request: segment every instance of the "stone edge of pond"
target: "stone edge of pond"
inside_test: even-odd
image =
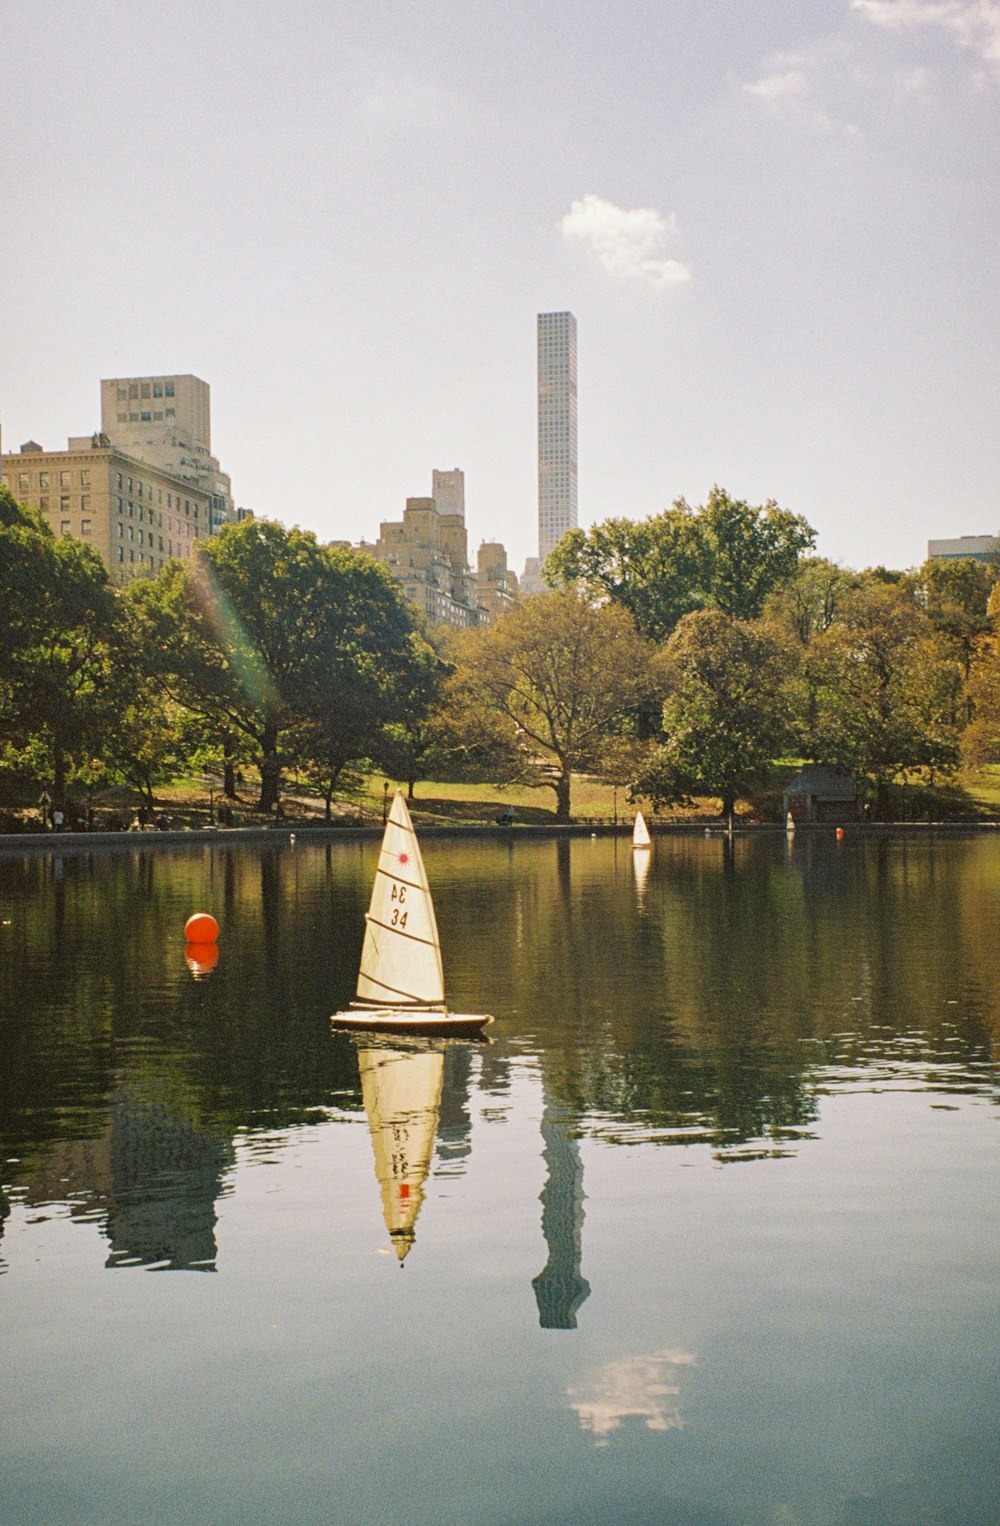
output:
[[[370,826],[282,826],[125,832],[0,834],[0,855],[27,852],[66,853],[108,848],[122,850],[187,846],[262,844],[289,845],[293,837],[297,843],[380,839],[383,829],[381,823]],[[523,841],[560,837],[630,837],[632,829],[631,821],[615,824],[578,822],[569,824],[517,824],[507,826],[467,823],[417,825],[422,837],[477,837],[505,841]],[[942,834],[951,835],[986,833],[1000,831],[1000,820],[973,822],[917,822],[845,823],[845,837]],[[651,836],[730,836],[730,828],[722,822],[650,823]],[[786,828],[780,823],[741,823],[734,826],[731,836],[785,835]],[[797,824],[795,837],[814,837],[837,832],[837,823]]]

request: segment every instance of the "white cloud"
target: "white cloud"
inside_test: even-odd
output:
[[[976,54],[996,76],[1000,78],[1000,0],[850,0],[851,9],[874,25],[889,30],[903,31],[921,27],[935,26],[950,32],[960,45]]]
[[[589,192],[579,201],[572,202],[570,211],[560,220],[559,227],[564,236],[590,246],[604,268],[613,274],[645,281],[655,286],[679,284],[691,280],[691,268],[676,260],[663,257],[662,252],[667,239],[676,232],[676,220],[672,214],[668,218],[653,208],[627,210]]]
[[[807,59],[803,54],[779,53],[767,60],[767,72],[755,81],[742,85],[743,92],[757,101],[772,114],[809,127],[828,128],[832,125],[829,116],[812,98],[811,73],[816,72],[817,59]]]

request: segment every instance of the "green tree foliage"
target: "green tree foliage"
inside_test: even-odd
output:
[[[949,768],[957,759],[958,731],[954,721],[956,687],[961,675],[955,656],[928,617],[915,602],[909,582],[870,581],[850,593],[837,619],[814,639],[805,658],[813,704],[810,715],[800,715],[800,744],[805,755],[867,779],[874,789],[876,815],[884,818],[888,809],[888,788],[895,778],[911,770]]]
[[[968,688],[977,655],[992,627],[990,602],[1000,571],[995,565],[978,562],[972,559],[928,560],[916,575],[917,596],[936,630],[946,639],[961,665],[965,683],[965,720],[972,720],[973,700]]]
[[[257,519],[228,527],[198,546],[191,564],[174,563],[140,594],[158,667],[177,700],[215,726],[220,739],[234,732],[252,746],[262,776],[258,808],[268,812],[278,804],[283,762],[311,763],[334,780],[347,762],[373,750],[378,728],[404,712],[407,686],[420,659],[414,622],[392,577],[371,559],[343,548],[321,547],[312,534]]]
[[[789,643],[777,629],[762,622],[739,621],[715,609],[691,613],[681,621],[664,650],[662,661],[668,694],[663,711],[664,744],[656,748],[631,783],[631,794],[651,798],[655,804],[684,802],[694,794],[719,797],[723,814],[730,814],[738,798],[765,779],[787,736],[787,708],[783,691],[790,667]]]
[[[460,698],[459,715],[470,730],[470,747],[492,757],[509,779],[518,767],[522,776],[548,785],[556,792],[556,819],[570,820],[571,773],[597,767],[608,735],[628,729],[650,686],[649,649],[638,634],[632,616],[613,604],[597,607],[574,591],[541,594],[514,608],[493,627],[468,632],[457,648],[459,658],[453,689]]]
[[[768,599],[765,608],[765,615],[791,634],[804,649],[814,637],[831,626],[839,613],[845,597],[858,583],[858,575],[824,558],[811,556],[801,558],[793,575],[778,586]]]
[[[43,747],[54,807],[64,809],[73,767],[100,750],[109,718],[108,695],[114,652],[119,633],[116,603],[104,564],[93,548],[68,538],[56,540],[37,513],[17,504],[7,489],[0,488],[0,703],[6,739],[16,748]]]
[[[711,559],[707,604],[737,620],[754,620],[762,616],[767,598],[779,585],[795,574],[801,554],[815,544],[815,533],[802,516],[782,509],[770,500],[760,508],[730,497],[724,490],[714,486],[699,519]]]
[[[653,641],[664,641],[684,615],[701,604],[709,578],[709,560],[703,530],[694,512],[682,503],[638,523],[622,518],[609,519],[585,532],[576,528],[567,533],[546,559],[542,573],[551,588],[574,587],[593,598],[608,598],[631,613],[640,634]]]
[[[987,606],[988,628],[978,641],[967,687],[968,701],[973,717],[963,732],[961,743],[962,760],[968,765],[976,768],[1000,763],[1000,634],[1000,582],[996,582],[991,592]]]
[[[642,635],[653,641],[665,640],[687,613],[710,606],[739,619],[758,619],[770,594],[796,573],[801,554],[812,546],[816,536],[804,519],[769,502],[756,508],[714,486],[704,507],[693,509],[680,499],[667,511],[637,523],[624,519],[610,519],[586,532],[575,528],[567,534],[547,557],[542,573],[550,587],[575,587],[594,599],[609,599],[629,611]]]

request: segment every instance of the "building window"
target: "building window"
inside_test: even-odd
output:
[[[63,537],[69,537],[70,533],[70,520],[62,520],[60,526],[60,532]]]
[[[18,481],[19,491],[25,493],[29,491],[30,485],[30,478],[28,473],[19,473]]]
[[[39,472],[39,488],[46,491],[50,485],[50,479],[49,472],[46,470]]]
[[[60,512],[65,513],[69,511],[70,505],[70,500],[68,495],[60,497]]]
[[[166,381],[164,389],[166,397],[174,397],[175,393],[175,386],[173,381]]]
[[[163,421],[163,411],[154,411],[153,416],[153,421]]]
[[[149,382],[141,385],[141,399],[149,399],[151,391]]]
[[[144,543],[144,539],[143,534],[141,527],[138,532],[138,543],[141,547]]]
[[[120,492],[123,487],[123,476],[121,472],[117,473],[117,488]]]
[[[88,536],[91,534],[92,526],[92,521],[88,518],[82,518],[81,523],[80,532],[82,536]]]
[[[151,421],[151,411],[143,411],[141,414],[141,421],[146,422]]]
[[[82,486],[90,486],[91,476],[90,469],[83,468],[80,473],[80,481]]]
[[[137,400],[139,395],[138,386],[135,382],[129,385],[128,394],[130,400]]]
[[[176,416],[175,409],[171,408],[167,408],[165,411],[165,417],[169,419],[169,418],[173,418]]]
[[[117,389],[117,397],[119,401],[123,401],[127,400],[127,388],[120,384]]]
[[[152,390],[152,394],[154,398],[162,398],[163,394],[163,387],[162,383],[157,381],[153,383]]]
[[[139,422],[139,416],[137,412],[130,412],[128,416],[128,422]]]
[[[134,527],[131,525],[129,525],[128,530],[128,537],[130,541],[134,541]]]
[[[118,559],[119,563],[124,563],[124,548],[120,546],[118,554]]]
[[[81,511],[89,511],[89,494],[82,494],[80,501],[80,507]]]
[[[128,419],[128,416],[126,412],[119,412],[117,415],[117,423],[127,423]]]
[[[47,496],[42,496],[39,501],[39,506],[42,512],[48,512],[49,508],[49,500]]]
[[[119,540],[124,538],[124,528],[123,524],[120,520],[117,526]]]

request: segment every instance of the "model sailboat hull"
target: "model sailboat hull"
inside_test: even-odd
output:
[[[439,938],[431,895],[417,840],[403,795],[397,792],[387,822],[374,879],[361,958],[356,999],[348,1011],[335,1014],[330,1021],[335,1028],[375,1032],[382,1031],[435,1035],[475,1032],[492,1021],[489,1016],[452,1013],[446,1009]]]
[[[427,1010],[420,1011],[397,1008],[368,1009],[359,1007],[334,1015],[330,1021],[335,1028],[353,1031],[407,1033],[432,1036],[444,1036],[452,1034],[475,1034],[494,1021],[491,1016],[464,1014]]]

